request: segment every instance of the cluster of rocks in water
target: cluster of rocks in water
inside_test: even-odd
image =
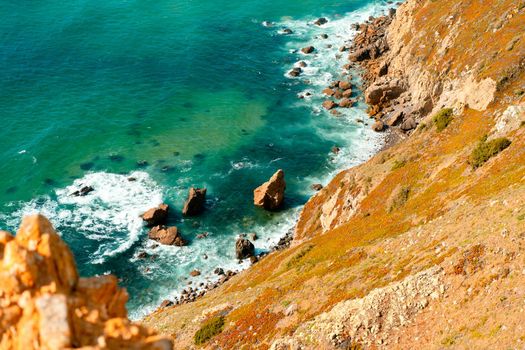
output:
[[[184,246],[188,243],[181,235],[176,226],[166,226],[170,207],[164,203],[148,210],[141,217],[149,228],[148,238],[164,245]],[[270,211],[278,210],[283,205],[286,186],[283,169],[278,169],[269,180],[254,190],[254,205]],[[173,300],[166,300],[160,305],[163,307],[195,301],[199,297],[203,296],[206,292],[215,288],[238,273],[234,271],[225,271],[219,267],[213,272],[220,277],[216,282],[201,283],[194,287],[190,286],[183,290],[180,297]],[[240,235],[235,243],[235,254],[240,263],[247,258],[253,264],[268,253],[264,252],[256,256],[255,247],[253,243],[258,237],[254,232],[248,235]],[[183,215],[192,216],[201,214],[204,209],[206,194],[206,189],[190,188],[187,199],[182,210]],[[293,236],[293,228],[279,242],[272,250],[277,250],[288,246]],[[198,269],[190,272],[190,277],[197,277],[202,274]],[[147,252],[140,252],[137,258],[144,259],[148,257]],[[206,238],[208,233],[198,234],[197,238],[202,239]],[[155,255],[149,258],[154,259]],[[189,280],[188,284],[193,283]]]

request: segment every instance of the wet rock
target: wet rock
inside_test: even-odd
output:
[[[209,233],[208,232],[204,232],[204,233],[199,234],[196,236],[198,240],[199,239],[203,239],[207,237],[208,237]]]
[[[328,37],[328,35],[324,33],[320,35],[320,38],[325,39],[329,38]]]
[[[322,17],[320,18],[319,18],[315,21],[314,22],[315,25],[320,26],[321,26],[327,23],[329,21],[326,18]]]
[[[84,186],[79,190],[75,191],[70,195],[75,196],[85,196],[90,193],[94,191],[94,188],[91,186]]]
[[[331,152],[335,154],[338,154],[340,152],[340,148],[336,146],[334,146],[331,148]]]
[[[254,204],[267,210],[275,210],[279,208],[282,204],[284,199],[284,194],[286,187],[283,170],[279,169],[269,180],[254,190]]]
[[[137,256],[138,259],[144,259],[148,257],[146,256],[148,256],[146,252],[140,252]]]
[[[204,209],[205,200],[206,196],[207,188],[197,188],[191,187],[189,190],[188,197],[183,207],[182,214],[186,216],[192,216],[199,215]]]
[[[316,49],[312,46],[309,46],[302,48],[301,51],[302,52],[305,54],[309,54],[314,52],[315,50]]]
[[[299,67],[295,67],[289,71],[288,74],[293,77],[297,77],[298,76],[302,73],[302,69]]]
[[[173,301],[169,300],[165,299],[167,300],[165,300],[160,304],[160,308],[164,308],[169,307],[174,305]]]
[[[353,92],[351,88],[344,90],[342,94],[342,97],[346,98],[350,98]]]
[[[223,269],[218,267],[218,269],[217,267],[214,271],[215,274],[220,275],[224,275],[225,273]]]
[[[339,103],[339,107],[344,108],[348,108],[353,106],[353,101],[347,98],[343,98]]]
[[[385,126],[383,122],[379,120],[372,125],[372,130],[377,131],[375,132],[380,132],[384,130],[385,128]]]
[[[158,242],[161,244],[168,245],[182,246],[186,245],[186,241],[183,239],[178,230],[175,226],[168,227],[161,225],[159,225],[154,227],[149,231],[148,236],[149,238]]]
[[[333,96],[334,94],[334,90],[330,88],[326,88],[321,92],[325,95],[329,96]]]
[[[195,277],[199,276],[200,274],[201,276],[201,272],[200,271],[195,269],[196,270],[191,271],[190,276]]]
[[[289,35],[293,33],[293,31],[292,30],[288,28],[284,28],[281,32],[281,34],[285,35]]]
[[[307,67],[307,63],[304,61],[300,61],[296,63],[298,64],[297,65],[300,67]]]
[[[326,110],[330,110],[336,107],[337,107],[337,105],[334,101],[330,100],[325,100],[322,105]]]
[[[350,82],[346,81],[341,81],[338,83],[338,87],[343,90],[346,90],[351,89],[352,85]]]
[[[251,264],[254,264],[258,262],[259,260],[257,256],[250,256],[250,260]]]
[[[312,184],[311,187],[312,190],[319,191],[323,188],[323,185],[319,184]]]
[[[142,219],[148,224],[146,225],[150,227],[164,224],[165,223],[167,219],[169,206],[166,204],[160,204],[158,207],[150,209],[143,214]]]
[[[255,249],[253,244],[247,239],[243,238],[239,238],[236,242],[235,246],[236,254],[236,258],[240,260],[246,259],[251,257],[255,255]]]

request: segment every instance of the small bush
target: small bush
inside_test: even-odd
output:
[[[391,202],[391,204],[389,208],[389,212],[391,212],[396,209],[401,207],[404,206],[408,199],[410,192],[410,187],[406,186],[402,186],[398,191],[393,198]]]
[[[453,118],[453,110],[450,108],[444,108],[434,115],[432,119],[433,122],[436,126],[438,132],[440,132],[443,130],[449,125]]]
[[[294,266],[295,265],[297,265],[300,260],[313,249],[313,245],[308,245],[305,247],[294,256],[291,259],[287,264],[287,268],[290,268]]]
[[[200,345],[205,343],[213,337],[222,332],[223,327],[225,322],[224,316],[217,316],[219,317],[214,317],[205,322],[199,330],[195,333],[194,337],[194,341],[196,345]]]
[[[401,168],[405,166],[406,165],[406,161],[404,160],[395,160],[391,169],[393,171]]]
[[[511,141],[504,137],[495,139],[487,141],[486,135],[479,143],[477,147],[473,151],[471,155],[469,163],[475,169],[480,167],[492,157],[496,155],[511,145]]]

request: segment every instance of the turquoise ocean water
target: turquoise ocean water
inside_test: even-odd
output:
[[[201,269],[202,275],[193,280],[193,285],[215,279],[212,272],[218,266],[228,269],[246,268],[235,261],[233,245],[238,234],[256,232],[260,238],[255,242],[257,250],[269,249],[293,224],[299,210],[312,193],[311,183],[326,183],[337,170],[366,160],[380,145],[380,139],[357,119],[366,120],[362,103],[337,118],[321,110],[321,90],[339,75],[347,57],[337,50],[353,33],[350,24],[381,13],[390,6],[384,1],[363,0],[243,1],[180,0],[138,1],[26,1],[0,0],[0,119],[0,229],[16,230],[22,214],[41,212],[49,217],[74,252],[82,275],[116,273],[130,293],[129,310],[135,319],[156,307],[164,299],[177,295],[187,284],[190,270]],[[137,215],[164,200],[172,206],[170,224],[177,225],[190,244],[186,247],[155,247]],[[252,206],[252,190],[280,168],[284,169],[288,185],[285,209],[278,213],[267,213]],[[207,209],[201,217],[187,219],[179,214],[189,186],[208,187]],[[285,74],[302,58],[309,64],[301,78],[290,78]],[[82,185],[92,185],[96,191],[85,197],[73,197],[69,194]],[[317,53],[307,56],[295,51],[306,45],[315,45]],[[311,24],[321,15],[330,19],[322,28]],[[282,28],[292,28],[293,35],[280,35]],[[343,149],[337,156],[330,151],[335,144]],[[145,260],[136,258],[143,250],[151,256]],[[202,232],[209,232],[207,239],[195,239]],[[307,90],[313,97],[298,99]]]

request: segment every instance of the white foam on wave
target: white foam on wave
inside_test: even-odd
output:
[[[357,33],[352,25],[356,23],[362,23],[371,16],[376,17],[385,14],[392,5],[385,1],[376,1],[357,10],[336,18],[330,18],[326,24],[319,26],[313,24],[316,18],[299,19],[283,18],[281,22],[277,23],[276,27],[289,28],[293,32],[283,50],[296,56],[297,62],[287,67],[283,67],[283,74],[291,80],[304,85],[304,90],[297,95],[304,97],[296,101],[295,108],[311,108],[312,116],[309,127],[314,128],[321,137],[332,141],[342,150],[337,154],[327,154],[331,159],[331,167],[321,176],[313,176],[307,179],[313,183],[319,182],[326,183],[338,172],[366,161],[378,151],[384,143],[384,136],[371,130],[371,124],[366,113],[366,104],[360,102],[351,108],[338,108],[339,116],[334,116],[320,106],[327,97],[321,92],[333,81],[348,78],[342,75],[342,66],[347,63],[348,51],[340,52],[339,48],[343,46],[348,47]],[[300,61],[304,61],[307,65],[298,77],[291,77],[286,73],[293,67],[297,67]],[[301,47],[311,46],[315,47],[314,53],[306,55],[300,52]],[[360,83],[357,71],[351,73],[353,86]],[[328,38],[323,38],[321,34],[326,34]]]
[[[5,218],[8,226],[16,227],[21,217],[31,214],[40,213],[49,218],[57,229],[70,228],[76,232],[83,234],[85,238],[99,242],[98,250],[94,253],[91,263],[96,264],[103,263],[107,258],[127,251],[133,244],[139,240],[143,226],[143,222],[140,216],[145,210],[162,203],[162,190],[145,172],[135,172],[125,175],[102,172],[88,174],[81,178],[74,181],[72,185],[55,191],[55,197],[48,196],[36,199],[20,205],[20,209],[11,214],[9,218]],[[92,186],[94,190],[84,196],[75,196],[71,194],[85,186]]]

